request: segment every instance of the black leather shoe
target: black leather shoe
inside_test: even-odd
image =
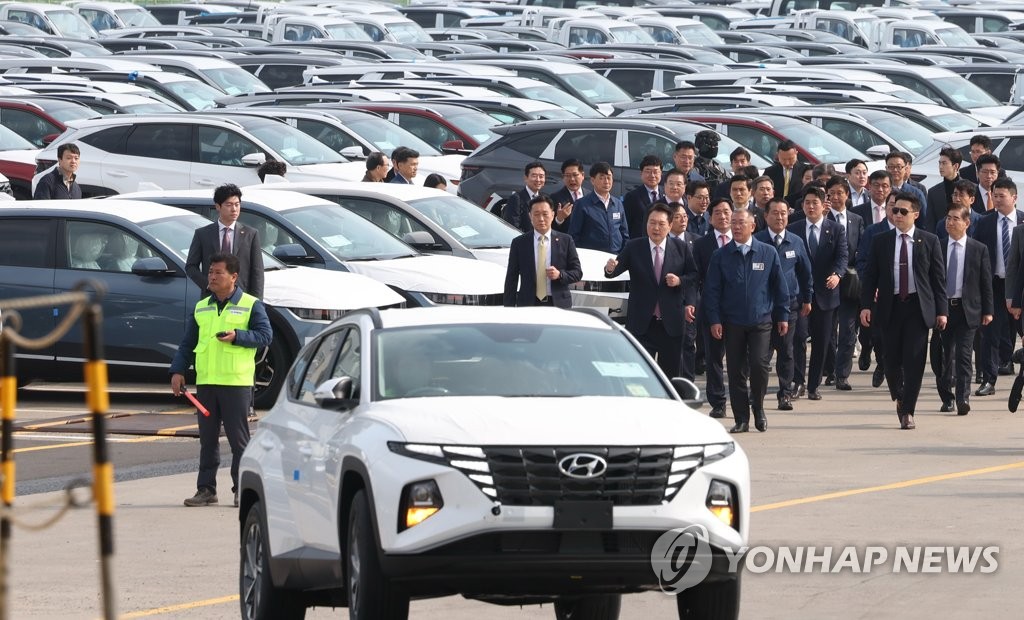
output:
[[[1001,376],[1009,376],[1014,374],[1014,367],[1012,361],[1006,364],[998,367],[998,374]]]
[[[755,428],[760,432],[765,432],[768,427],[766,416],[764,411],[754,411],[755,421]]]
[[[793,410],[793,405],[790,398],[787,396],[783,396],[778,399],[778,410],[789,411]]]
[[[871,383],[873,388],[877,388],[881,386],[885,378],[884,373],[884,369],[880,367],[876,367],[875,371],[873,373]]]
[[[905,424],[904,428],[907,430],[912,430],[916,428],[916,425],[914,421],[914,414],[904,414]]]
[[[718,419],[724,418],[726,415],[725,411],[724,406],[716,406],[718,407],[713,407],[710,413],[710,417]]]
[[[749,432],[749,427],[748,423],[737,423],[728,431],[733,434],[740,433],[744,433]]]
[[[835,376],[831,374],[829,374],[828,376],[827,374],[825,381],[825,385],[829,386],[835,384],[836,380]]]
[[[909,416],[905,414],[900,414],[899,417],[901,430],[908,430],[908,424],[907,420]]]
[[[971,407],[969,401],[960,401],[956,403],[957,414],[961,416],[966,415],[970,412]]]
[[[954,411],[954,402],[950,400],[951,401],[944,401],[940,408],[940,412],[946,413]]]
[[[807,392],[807,396],[808,400],[817,401],[822,399],[820,392],[816,390],[811,391]]]
[[[1024,363],[1024,348],[1021,348],[1014,351],[1011,356],[1011,360],[1013,363],[1020,364]]]
[[[798,399],[805,395],[806,389],[804,384],[799,384],[794,387],[793,394],[792,398]]]
[[[835,385],[836,389],[842,391],[851,391],[852,387],[847,379],[843,378],[837,378]]]
[[[863,371],[867,371],[870,367],[871,361],[870,356],[870,352],[862,351],[858,359],[858,366],[859,370]]]
[[[975,392],[975,396],[987,396],[995,394],[995,387],[991,382],[985,381],[980,386]]]

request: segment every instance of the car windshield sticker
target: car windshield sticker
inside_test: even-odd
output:
[[[649,393],[645,386],[641,384],[627,384],[626,387],[631,396],[638,397],[645,397],[649,396]]]
[[[639,363],[631,362],[607,362],[593,361],[592,363],[596,370],[604,377],[631,378],[647,378],[648,374]]]
[[[479,233],[475,229],[467,225],[462,226],[452,227],[452,232],[459,236],[459,237],[463,239],[478,235]]]
[[[340,234],[323,237],[324,241],[332,247],[336,248],[351,245],[353,243],[344,236]]]
[[[812,146],[808,148],[814,155],[820,159],[824,158],[825,156],[829,155],[829,151],[826,147],[816,146],[818,147]]]

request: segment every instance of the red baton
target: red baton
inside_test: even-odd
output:
[[[186,390],[184,388],[182,391],[188,400],[200,411],[204,417],[209,417],[210,413],[202,404],[199,400]]]

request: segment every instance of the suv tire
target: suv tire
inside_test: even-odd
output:
[[[621,595],[615,594],[608,595],[596,595],[573,599],[560,599],[554,603],[556,620],[617,620],[620,614],[621,604]]]
[[[256,501],[247,514],[241,534],[240,568],[239,572],[241,617],[245,620],[271,620],[285,618],[292,620],[302,620],[306,613],[306,607],[297,593],[274,587],[269,564],[270,550],[267,538],[267,531],[260,503]]]
[[[738,574],[735,578],[717,582],[704,582],[696,586],[687,589],[677,595],[678,616],[680,620],[736,620],[739,616],[740,592],[740,582]]]
[[[349,516],[346,556],[346,573],[348,588],[349,619],[354,620],[407,620],[409,609],[409,597],[395,589],[383,574],[380,566],[377,542],[366,492],[360,489],[353,498]]]

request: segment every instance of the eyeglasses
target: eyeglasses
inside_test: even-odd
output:
[[[886,165],[886,169],[888,170],[897,171],[901,171],[906,169],[906,165]]]
[[[892,207],[891,212],[895,215],[907,216],[911,213],[910,209],[898,207]]]

